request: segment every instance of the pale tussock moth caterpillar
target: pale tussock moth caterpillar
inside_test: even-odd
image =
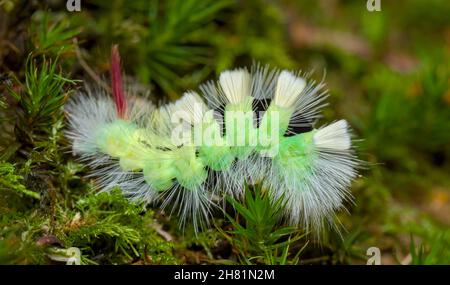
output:
[[[343,208],[344,201],[353,199],[348,189],[356,175],[359,162],[353,151],[348,123],[344,119],[315,130],[314,123],[320,116],[320,109],[326,105],[327,93],[322,82],[316,83],[306,74],[275,70],[268,67],[255,66],[249,71],[244,68],[221,72],[218,82],[211,81],[200,86],[200,94],[193,91],[186,92],[178,101],[155,108],[152,104],[134,99],[123,91],[120,72],[120,62],[117,49],[113,47],[112,58],[112,98],[104,92],[87,89],[85,93],[76,95],[66,107],[70,126],[67,135],[72,143],[73,152],[90,165],[102,191],[106,191],[119,186],[125,195],[132,199],[157,204],[164,208],[169,206],[179,215],[182,226],[189,218],[196,229],[208,224],[212,209],[226,194],[241,198],[246,183],[260,183],[276,198],[283,198],[286,202],[285,215],[289,224],[302,226],[307,230],[319,231],[325,223],[332,225],[335,212]]]

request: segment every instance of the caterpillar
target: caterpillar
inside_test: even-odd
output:
[[[181,227],[191,220],[195,230],[209,225],[212,210],[228,195],[238,198],[243,196],[246,183],[253,184],[260,183],[273,197],[285,200],[284,217],[289,224],[303,227],[308,231],[319,231],[326,224],[333,225],[335,212],[344,208],[344,202],[353,199],[348,187],[356,176],[359,163],[352,146],[351,131],[347,122],[343,119],[318,128],[314,127],[328,96],[323,82],[316,83],[305,73],[273,69],[267,66],[254,65],[251,69],[241,68],[222,72],[217,81],[210,81],[200,86],[198,92],[187,90],[179,100],[158,107],[123,90],[118,49],[113,46],[111,59],[112,97],[105,91],[89,88],[73,97],[65,107],[69,124],[67,135],[71,142],[73,153],[90,166],[102,192],[118,187],[133,201],[141,201],[170,209],[178,215]]]

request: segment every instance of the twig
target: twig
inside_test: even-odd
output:
[[[327,256],[323,256],[321,257],[313,258],[301,260],[301,261],[298,263],[302,265],[305,264],[315,263],[317,262],[329,260],[329,257]]]
[[[162,229],[162,225],[158,223],[156,221],[150,225],[155,231],[167,241],[172,241],[173,239],[173,237],[167,232]]]
[[[412,257],[411,254],[408,254],[401,262],[402,265],[410,265],[412,261]]]

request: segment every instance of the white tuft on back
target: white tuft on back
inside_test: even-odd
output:
[[[344,120],[340,120],[332,124],[322,128],[317,131],[313,138],[314,140],[315,147],[329,149],[342,151],[343,150],[348,150],[351,146],[351,141],[350,136],[348,130],[348,123]]]
[[[197,93],[192,91],[188,91],[183,94],[182,98],[181,98],[173,104],[177,107],[175,109],[185,112],[187,116],[188,121],[187,122],[191,124],[198,124],[202,122],[204,114],[208,110],[204,102],[201,98]]]
[[[219,82],[224,94],[230,103],[235,104],[240,103],[245,97],[250,96],[250,89],[251,85],[250,74],[247,70],[243,69],[237,69],[230,71],[225,71],[220,74]]]
[[[280,74],[278,78],[274,99],[274,103],[278,106],[288,108],[294,106],[294,105],[302,92],[306,86],[306,81],[302,78],[296,76],[289,71],[283,70]]]

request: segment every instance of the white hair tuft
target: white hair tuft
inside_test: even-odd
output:
[[[313,138],[315,146],[319,148],[325,149],[329,149],[341,151],[350,149],[351,145],[351,140],[350,135],[348,131],[348,123],[344,120],[340,120],[336,122],[320,129],[316,133]]]
[[[274,102],[277,106],[289,108],[294,106],[297,100],[305,88],[306,87],[306,83],[305,79],[296,76],[292,73],[288,71],[283,70],[279,75],[275,92],[274,98]]]
[[[251,80],[250,74],[247,70],[243,69],[238,69],[230,71],[225,71],[221,73],[219,79],[219,83],[221,87],[224,94],[230,103],[235,104],[240,103],[245,97],[250,96]]]

